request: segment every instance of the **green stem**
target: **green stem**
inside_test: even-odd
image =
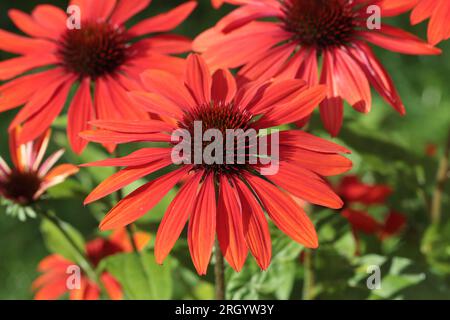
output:
[[[305,249],[304,254],[304,273],[303,294],[303,300],[312,300],[314,297],[314,282],[313,261],[313,253],[310,249]]]
[[[433,224],[437,224],[441,221],[442,211],[442,202],[443,194],[445,190],[445,185],[449,177],[450,167],[449,168],[450,146],[450,129],[449,131],[445,148],[444,153],[440,160],[439,167],[436,179],[436,185],[433,192],[430,211],[431,213],[431,219]]]
[[[216,239],[215,246],[215,265],[214,269],[215,275],[215,299],[218,300],[225,300],[225,288],[224,265],[224,259],[222,255],[218,241]]]
[[[66,239],[76,252],[78,256],[82,269],[85,271],[89,278],[101,287],[103,286],[98,276],[93,267],[86,257],[85,254],[79,247],[75,241],[65,228],[62,221],[54,215],[44,210],[40,210],[40,214],[57,228]]]

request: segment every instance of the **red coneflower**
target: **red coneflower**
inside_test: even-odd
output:
[[[12,168],[9,167],[2,157],[0,157],[0,195],[16,204],[26,206],[36,201],[45,191],[54,186],[63,182],[69,176],[78,172],[78,167],[70,164],[62,164],[51,169],[60,158],[65,151],[60,150],[51,155],[47,160],[43,161],[44,156],[47,148],[51,133],[49,130],[35,140],[24,144],[18,143],[18,137],[22,127],[17,127],[9,136],[10,157],[13,164]]]
[[[77,264],[57,254],[52,254],[42,260],[39,264],[38,271],[42,273],[32,284],[32,288],[36,291],[34,299],[39,300],[56,300],[68,292],[70,300],[97,300],[100,296],[100,287],[94,282],[82,271],[80,275],[79,288],[71,288],[67,285],[70,274],[70,267]],[[110,239],[97,238],[87,243],[85,249],[88,260],[95,268],[103,258],[122,252],[132,252],[131,244],[124,229],[119,229],[111,235]],[[122,299],[122,290],[120,285],[115,278],[105,271],[100,275],[100,280],[110,298],[114,300],[118,300]],[[141,232],[135,234],[134,240],[139,250],[143,249],[149,240],[149,235]]]
[[[96,119],[142,119],[148,117],[146,113],[133,106],[126,93],[129,89],[136,89],[138,85],[138,73],[148,68],[167,70],[176,74],[184,68],[184,60],[168,55],[189,51],[191,46],[191,41],[183,36],[159,34],[173,29],[186,19],[196,5],[196,1],[189,1],[170,11],[145,20],[128,29],[124,25],[129,19],[147,7],[151,0],[72,0],[70,5],[76,5],[80,8],[81,24],[79,29],[68,28],[68,18],[64,11],[52,5],[38,5],[31,16],[17,10],[9,10],[9,15],[18,28],[31,37],[20,36],[0,29],[0,49],[20,55],[12,59],[0,62],[0,80],[12,80],[0,87],[0,112],[25,104],[11,124],[10,129],[23,122],[23,128],[20,138],[20,144],[35,138],[47,129],[62,110],[73,84],[79,84],[68,110],[68,136],[74,152],[81,153],[87,142],[79,138],[79,132],[88,129],[88,121]],[[39,70],[35,74],[22,75],[29,70]],[[154,33],[153,37],[142,39],[138,38]],[[94,86],[93,101],[90,93]]]
[[[442,41],[450,38],[450,25],[448,22],[450,18],[450,1],[444,0],[383,0],[383,8],[385,15],[390,16],[397,15],[406,11],[413,9],[410,18],[413,25],[417,24],[429,18],[430,20],[428,28],[428,41],[433,45],[435,45]]]
[[[422,55],[439,54],[440,50],[400,29],[384,24],[378,29],[373,29],[371,14],[375,7],[370,6],[380,4],[380,0],[246,0],[245,3],[218,22],[216,26],[206,31],[194,40],[193,49],[204,54],[204,58],[210,66],[233,68],[245,65],[238,73],[242,81],[273,77],[288,78],[303,78],[311,84],[324,83],[328,88],[328,97],[321,103],[320,110],[322,119],[327,130],[334,136],[338,135],[343,119],[343,100],[347,101],[357,111],[366,113],[370,111],[372,103],[370,85],[374,87],[384,99],[400,113],[404,115],[405,109],[390,77],[367,44],[368,42],[389,50],[406,54],[418,54]],[[259,21],[260,18],[274,18],[278,21]],[[320,77],[318,72],[320,61],[322,66]]]
[[[393,193],[389,186],[379,184],[371,185],[361,182],[357,176],[350,175],[343,178],[337,188],[337,193],[344,201],[344,208],[341,213],[350,223],[357,246],[356,252],[359,253],[359,242],[358,233],[360,232],[371,235],[376,235],[381,241],[397,234],[402,230],[406,223],[406,219],[404,215],[391,209],[386,215],[384,221],[379,221],[373,217],[368,211],[371,207],[385,204],[387,198]]]
[[[125,143],[143,141],[168,143],[168,148],[145,148],[122,158],[106,160],[92,163],[87,166],[122,166],[126,168],[101,183],[88,197],[85,202],[91,203],[141,178],[164,168],[173,170],[137,189],[117,204],[107,215],[101,224],[101,229],[110,229],[122,227],[133,222],[150,210],[181,180],[185,182],[167,210],[158,230],[155,242],[155,253],[157,262],[162,263],[180,235],[189,218],[188,241],[192,259],[199,274],[205,274],[208,266],[216,232],[223,255],[235,270],[241,270],[249,249],[263,270],[270,264],[271,252],[270,236],[264,210],[280,229],[296,241],[313,248],[318,247],[318,239],[313,225],[306,214],[293,199],[290,194],[315,204],[339,209],[343,204],[330,187],[321,177],[339,174],[351,169],[351,162],[339,153],[350,153],[347,149],[298,130],[287,130],[279,133],[279,157],[275,160],[279,165],[279,173],[263,178],[261,172],[266,168],[262,163],[252,164],[250,159],[273,156],[260,150],[253,154],[248,144],[243,148],[245,161],[234,164],[209,163],[201,159],[193,164],[172,165],[172,151],[177,144],[172,142],[172,134],[184,130],[193,135],[196,121],[201,121],[201,130],[216,129],[225,134],[226,130],[253,129],[261,134],[261,129],[290,123],[305,117],[325,98],[326,90],[323,86],[308,87],[303,80],[270,81],[263,83],[253,83],[237,88],[235,80],[229,71],[220,69],[212,75],[203,60],[197,54],[188,57],[184,83],[165,71],[149,70],[142,74],[142,81],[149,92],[136,91],[131,93],[136,102],[148,111],[166,117],[168,122],[155,120],[133,121],[96,121],[93,125],[101,130],[83,132],[82,136],[90,141],[102,143]],[[200,145],[201,150],[205,151],[210,145]]]

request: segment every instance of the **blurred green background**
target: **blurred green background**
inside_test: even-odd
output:
[[[405,214],[409,222],[402,236],[380,245],[368,237],[363,239],[366,243],[364,254],[360,257],[351,256],[354,245],[349,237],[349,229],[344,219],[334,212],[315,207],[313,216],[317,223],[322,246],[313,254],[317,298],[349,299],[354,298],[391,298],[450,299],[450,207],[449,203],[450,185],[446,186],[443,202],[443,218],[440,225],[431,227],[427,202],[435,187],[435,178],[440,158],[443,154],[450,123],[450,40],[439,45],[443,52],[442,56],[430,57],[407,56],[376,49],[378,56],[394,80],[407,108],[407,116],[400,117],[374,93],[374,104],[371,114],[361,115],[346,107],[346,121],[341,135],[336,141],[350,147],[354,152],[351,157],[355,164],[353,171],[367,181],[388,184],[395,190],[387,205]],[[31,299],[30,283],[37,277],[36,264],[48,254],[39,229],[39,221],[31,220],[24,223],[5,215],[1,207],[0,212],[0,299]],[[274,260],[267,274],[257,271],[251,258],[241,274],[227,273],[229,298],[302,298],[303,269],[299,257],[301,249],[282,235],[274,243]],[[100,204],[87,208],[82,206],[82,200],[90,189],[111,171],[107,169],[92,171],[83,170],[76,178],[53,191],[56,199],[51,203],[58,215],[82,231],[86,238],[91,238],[96,232],[97,220],[105,211],[108,204]],[[199,280],[193,272],[187,248],[181,241],[174,254],[180,267],[174,297],[181,298],[212,298],[212,272],[205,278]],[[201,0],[193,15],[175,31],[192,37],[211,26],[232,7],[226,6],[218,11],[213,10],[209,0]],[[15,8],[28,12],[37,4],[50,3],[63,7],[67,5],[66,1],[49,0],[43,1],[33,0],[23,1],[1,0],[0,5],[0,28],[18,32],[7,16],[8,9]],[[383,274],[389,274],[384,291],[373,296],[364,286],[365,266],[373,262],[383,263]],[[8,160],[7,127],[16,111],[0,114],[0,154]],[[183,1],[167,0],[153,0],[151,6],[134,20],[168,10]],[[80,159],[68,151],[64,159],[79,164],[106,156],[100,148],[90,147]],[[147,231],[154,233],[170,196],[152,212],[151,217],[140,224]],[[426,33],[425,25],[410,27],[407,14],[389,21],[424,37]],[[64,118],[55,125],[53,150],[67,144],[62,128]],[[312,132],[327,138],[316,114],[311,123]],[[436,154],[429,156],[425,151],[429,145],[436,146]],[[0,58],[5,59],[11,56],[0,51]]]

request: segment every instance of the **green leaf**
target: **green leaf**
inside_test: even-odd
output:
[[[74,228],[70,225],[64,222],[60,221],[60,225],[71,238],[74,242],[73,244],[69,241],[62,231],[55,225],[55,223],[47,219],[44,219],[41,224],[41,231],[44,238],[44,241],[49,251],[62,256],[69,260],[83,265],[83,260],[78,251],[74,248],[74,244],[81,252],[85,252],[85,243],[82,235]]]
[[[159,299],[163,300],[170,299],[172,295],[172,291],[171,264],[168,258],[163,266],[158,265],[154,259],[153,254],[146,252],[141,252],[140,254],[132,253],[114,255],[105,259],[102,263],[102,267],[112,274],[121,284],[128,299],[147,300],[152,300]]]

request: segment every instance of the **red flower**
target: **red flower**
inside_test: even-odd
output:
[[[225,67],[234,68],[245,65],[239,72],[241,81],[275,77],[286,78],[302,78],[313,84],[322,83],[328,86],[328,97],[321,103],[320,110],[322,119],[327,130],[334,136],[338,135],[343,121],[343,100],[347,101],[355,110],[365,113],[370,111],[372,103],[370,85],[374,87],[384,99],[401,114],[405,114],[405,108],[390,77],[367,44],[367,42],[395,52],[422,55],[439,54],[441,51],[400,29],[384,24],[378,29],[369,28],[370,5],[379,4],[380,0],[282,0],[246,0],[245,3],[218,22],[216,26],[204,32],[194,40],[194,49],[199,52],[203,52],[206,62],[215,68]],[[277,21],[259,21],[260,18],[273,18]],[[320,77],[318,72],[320,61],[322,61]]]
[[[150,68],[166,70],[178,74],[184,67],[183,59],[168,55],[189,51],[191,47],[190,40],[181,36],[160,34],[145,39],[137,40],[141,36],[169,31],[173,29],[186,19],[196,5],[196,1],[189,1],[169,12],[145,20],[126,30],[124,23],[148,6],[151,0],[72,0],[71,4],[80,7],[81,28],[70,29],[67,25],[68,18],[64,11],[52,5],[38,5],[31,15],[12,9],[9,14],[15,25],[30,37],[23,36],[0,30],[0,49],[20,55],[12,59],[0,62],[0,80],[11,80],[0,87],[0,112],[25,104],[11,124],[11,129],[23,122],[23,128],[19,142],[24,143],[33,139],[44,132],[63,109],[69,92],[74,85],[78,86],[68,110],[68,136],[74,152],[81,153],[87,143],[78,136],[79,132],[88,129],[88,121],[96,119],[140,119],[147,118],[148,114],[132,105],[126,91],[138,88],[138,74],[144,69]],[[31,70],[40,71],[32,74],[22,75]],[[94,96],[92,101],[91,90],[94,85]]]
[[[287,130],[279,133],[279,160],[272,158],[280,166],[277,174],[263,178],[260,173],[266,168],[261,163],[251,164],[249,160],[261,157],[271,157],[272,153],[252,153],[248,145],[239,151],[245,150],[245,161],[240,164],[208,164],[202,159],[194,164],[180,164],[171,171],[137,189],[117,204],[107,215],[101,224],[101,229],[114,229],[131,223],[152,209],[180,180],[185,182],[168,209],[160,225],[155,242],[156,261],[162,263],[180,235],[189,218],[188,241],[192,258],[199,274],[206,273],[216,232],[223,253],[226,259],[235,270],[241,270],[249,248],[262,269],[268,268],[271,256],[271,242],[264,210],[278,227],[297,242],[313,248],[318,247],[318,239],[313,225],[304,211],[293,199],[290,194],[313,203],[339,209],[343,204],[330,187],[321,177],[343,173],[351,168],[351,162],[340,154],[350,152],[342,147],[297,130]],[[177,132],[183,129],[192,135],[196,121],[201,121],[202,130],[218,129],[224,134],[227,129],[244,130],[253,129],[261,133],[261,129],[291,123],[308,115],[325,96],[325,86],[315,86],[308,88],[303,80],[291,80],[250,84],[238,88],[231,73],[226,70],[218,70],[212,75],[203,60],[198,55],[191,55],[188,59],[184,82],[166,72],[154,70],[143,72],[142,79],[148,92],[137,91],[132,93],[136,102],[148,111],[166,118],[168,122],[155,120],[133,121],[96,121],[93,125],[102,130],[81,133],[86,139],[101,143],[125,143],[143,141],[168,143],[168,148],[145,148],[122,158],[105,160],[89,164],[89,166],[122,166],[127,167],[101,183],[84,202],[90,203],[106,196],[136,180],[172,165],[171,153],[173,148],[171,133]],[[203,145],[202,152],[208,147]]]
[[[53,254],[40,261],[38,268],[38,272],[44,273],[33,282],[32,288],[36,291],[34,299],[39,300],[50,300],[57,299],[68,292],[70,300],[97,300],[100,296],[100,289],[98,285],[90,279],[83,273],[81,273],[80,284],[79,289],[70,289],[67,284],[70,273],[70,267],[77,264],[57,254]],[[124,229],[119,229],[111,235],[109,239],[98,238],[86,244],[86,254],[90,263],[96,267],[101,260],[109,256],[122,252],[132,252],[131,245]],[[118,300],[122,299],[122,290],[120,285],[115,278],[105,271],[101,274],[100,279],[110,298],[114,300]],[[141,232],[135,234],[135,241],[139,250],[143,249],[149,240],[149,235]]]
[[[349,221],[356,239],[358,243],[357,233],[362,232],[366,234],[377,235],[382,240],[399,233],[406,223],[406,219],[404,215],[391,210],[386,216],[384,222],[379,222],[368,213],[369,208],[373,206],[385,204],[387,197],[391,195],[392,191],[390,187],[383,185],[370,185],[362,183],[357,176],[345,176],[342,180],[337,189],[337,193],[343,198],[345,205],[342,215]]]
[[[448,22],[450,18],[450,1],[446,0],[384,0],[383,5],[384,12],[387,16],[396,15],[412,9],[411,18],[411,24],[415,25],[429,18],[430,20],[428,28],[428,39],[431,44],[435,45],[442,41],[450,38],[450,25]]]
[[[51,134],[50,130],[48,130],[34,141],[23,144],[18,144],[18,137],[22,127],[17,127],[9,136],[10,156],[14,167],[10,168],[1,156],[0,159],[0,195],[18,204],[27,205],[37,200],[45,191],[54,186],[63,182],[69,176],[78,172],[78,167],[70,164],[63,164],[51,169],[60,158],[65,151],[60,150],[51,155],[48,159],[43,162],[43,158],[45,154]]]

